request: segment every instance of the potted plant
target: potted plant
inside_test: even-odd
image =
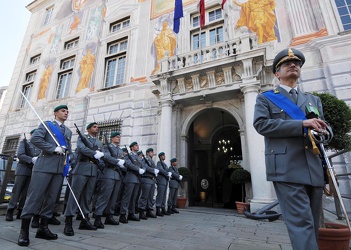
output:
[[[230,176],[230,179],[233,184],[240,185],[241,189],[241,201],[237,201],[235,202],[236,204],[237,210],[239,214],[243,214],[244,210],[249,210],[249,203],[246,203],[245,200],[245,184],[251,181],[251,176],[250,172],[242,168],[238,168],[234,170]]]
[[[324,118],[329,123],[333,130],[334,136],[330,143],[324,147],[328,149],[336,152],[328,157],[331,158],[347,152],[351,149],[351,108],[343,101],[330,94],[326,93],[318,94],[320,93],[314,93],[315,95],[320,97],[323,107]],[[323,213],[322,211],[320,218],[319,238],[318,239],[319,249],[348,249],[350,237],[350,232],[348,227],[341,224],[325,222]]]
[[[180,183],[180,191],[177,200],[177,207],[180,208],[185,208],[187,200],[187,195],[185,183],[190,179],[192,175],[190,170],[188,168],[184,167],[179,167],[178,170],[179,174],[183,176],[183,178]]]

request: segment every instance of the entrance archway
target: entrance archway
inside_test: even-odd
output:
[[[214,109],[212,108],[203,110],[195,115],[189,127],[188,134],[188,165],[193,174],[192,181],[189,185],[189,205],[198,206],[221,207],[234,208],[234,204],[235,199],[240,199],[241,194],[240,189],[231,184],[229,177],[232,170],[228,168],[231,161],[238,161],[242,160],[242,145],[239,130],[239,124],[232,114],[225,110],[221,109]]]

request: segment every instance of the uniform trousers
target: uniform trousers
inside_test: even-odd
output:
[[[62,184],[63,178],[62,173],[52,173],[34,172],[33,170],[31,181],[29,186],[26,200],[21,216],[22,219],[30,219],[34,214],[38,214],[38,210],[40,216],[46,218],[52,218],[56,200],[57,194],[62,188]]]
[[[178,189],[179,188],[171,188],[170,186],[169,190],[168,205],[168,207],[176,206],[177,205]]]
[[[14,186],[13,187],[11,197],[7,208],[9,209],[13,209],[17,207],[18,210],[19,209],[23,209],[23,208],[27,194],[31,178],[31,176],[17,175],[19,176],[15,176]],[[18,206],[17,206],[17,202],[19,202]]]
[[[155,185],[154,183],[141,183],[141,196],[140,196],[138,205],[139,209],[144,210],[152,210],[152,207],[154,203],[153,198],[154,197]]]
[[[275,190],[289,235],[292,246],[294,250],[318,250],[318,236],[319,220],[322,207],[322,201],[323,187],[314,187],[309,185],[281,182],[273,182]]]
[[[102,213],[108,214],[110,215],[114,213],[114,209],[118,196],[121,184],[121,180],[107,179],[101,179],[97,182],[99,182],[99,187],[96,199],[94,215],[101,216],[104,214]]]
[[[89,214],[90,212],[89,206],[91,201],[94,190],[94,189],[96,182],[96,176],[74,175],[73,173],[72,178],[72,184],[71,186],[75,196],[77,200],[78,201],[84,215]],[[78,207],[72,193],[70,193],[69,196],[65,212],[65,216],[75,216],[77,211]]]
[[[159,184],[157,186],[157,192],[156,203],[156,207],[158,207],[165,208],[166,202],[167,189],[167,185],[163,185]]]
[[[140,184],[138,183],[125,183],[125,186],[123,196],[121,203],[120,212],[121,215],[125,215],[127,212],[127,210],[129,214],[135,214],[135,207],[136,201],[138,197],[137,196],[140,188]]]

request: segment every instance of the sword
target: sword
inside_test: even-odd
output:
[[[40,121],[41,123],[52,138],[58,147],[62,147],[58,142],[57,140],[49,129],[45,123],[41,118],[29,101],[28,99],[21,90],[19,90],[25,100],[37,117]],[[67,181],[67,186],[68,186],[75,201],[81,213],[84,220],[87,220],[85,216],[82,211],[82,210],[70,185],[68,179],[67,175],[66,177]],[[67,149],[63,147],[65,150]]]
[[[313,138],[319,145],[321,150],[321,154],[324,159],[325,159],[328,169],[331,178],[338,198],[340,202],[340,205],[343,211],[348,227],[351,233],[351,227],[347,212],[343,201],[341,195],[338,185],[337,181],[334,174],[333,168],[330,162],[325,149],[324,144],[330,142],[333,136],[329,131],[326,131],[326,134],[321,133],[311,129],[311,133]]]

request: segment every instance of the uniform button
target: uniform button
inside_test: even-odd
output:
[[[271,153],[275,152],[273,151],[275,150],[271,150]]]
[[[308,146],[305,146],[305,149],[308,149]]]

